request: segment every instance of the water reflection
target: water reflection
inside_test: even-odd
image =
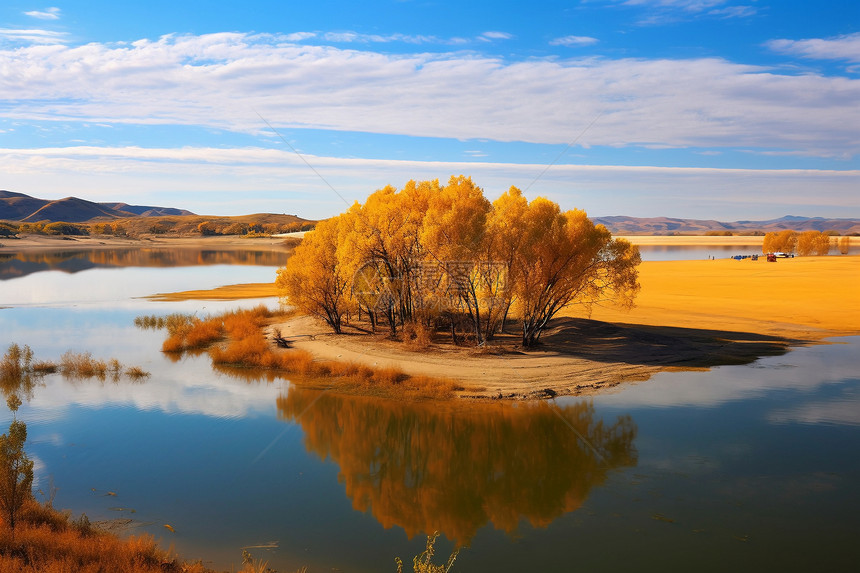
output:
[[[173,267],[207,265],[243,265],[279,267],[285,264],[290,252],[284,250],[236,250],[188,248],[140,248],[71,250],[53,251],[37,251],[14,253],[0,253],[0,280],[6,280],[50,270],[74,273],[96,268],[143,267]]]
[[[339,476],[356,511],[369,511],[386,528],[401,526],[409,536],[439,531],[459,545],[467,545],[485,523],[512,534],[523,519],[535,527],[545,527],[557,518],[580,507],[592,488],[603,483],[612,469],[637,465],[637,454],[633,443],[638,429],[630,416],[622,414],[611,424],[595,418],[593,404],[586,400],[560,407],[547,403],[453,405],[442,409],[439,404],[408,404],[339,395],[294,387],[277,401],[280,416],[299,423],[304,431],[306,447],[322,459],[330,458],[340,466]]]

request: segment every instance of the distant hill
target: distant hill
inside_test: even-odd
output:
[[[97,203],[73,197],[57,200],[38,199],[24,194],[0,190],[0,220],[19,222],[65,222],[70,223],[105,222],[117,219],[142,219],[133,226],[140,227],[141,232],[155,223],[172,228],[186,230],[190,225],[208,221],[225,226],[232,222],[281,224],[304,223],[308,221],[292,215],[286,216],[260,214],[229,218],[215,218],[209,217],[179,222],[172,217],[198,216],[185,209],[150,206],[138,206],[120,202]],[[860,219],[836,219],[789,216],[769,220],[724,222],[713,220],[686,219],[661,217],[643,218],[624,216],[592,217],[595,223],[603,224],[615,235],[702,235],[708,233],[730,232],[737,234],[763,233],[788,229],[799,231],[812,230],[824,231],[833,230],[843,234],[860,234]]]
[[[125,203],[99,203],[103,205],[119,211],[131,213],[135,216],[153,217],[158,216],[172,216],[195,215],[190,211],[176,208],[172,208],[149,206],[141,206],[129,205]]]
[[[711,232],[753,233],[757,232],[764,233],[789,229],[797,231],[815,230],[820,231],[834,230],[842,234],[860,233],[860,219],[845,219],[813,218],[793,216],[787,216],[772,220],[722,222],[714,220],[702,220],[659,217],[651,218],[641,218],[625,216],[592,217],[593,223],[605,225],[615,235],[676,235],[680,234],[701,235]]]
[[[24,222],[38,222],[42,221],[78,223],[94,221],[107,221],[120,218],[195,215],[192,212],[182,209],[148,206],[136,206],[123,203],[97,203],[73,197],[56,200],[47,200],[35,198],[24,194],[0,190],[0,220]]]

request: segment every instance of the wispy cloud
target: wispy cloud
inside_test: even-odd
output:
[[[747,18],[755,15],[759,12],[755,7],[746,5],[741,5],[737,6],[730,6],[709,11],[708,14],[725,18]]]
[[[574,47],[592,45],[598,43],[598,39],[592,37],[570,35],[551,40],[549,43],[550,45]]]
[[[726,3],[727,0],[626,0],[622,3],[626,5],[675,9],[690,12],[703,12]]]
[[[57,7],[50,7],[41,11],[37,10],[24,12],[25,15],[35,18],[45,20],[57,20],[60,18],[60,14],[61,10]]]
[[[304,197],[311,199],[301,214],[307,217],[327,217],[343,210],[344,204],[308,168],[293,152],[281,149],[188,147],[182,148],[160,148],[79,146],[31,149],[0,149],[0,162],[4,167],[4,187],[50,198],[61,188],[63,196],[76,194],[110,200],[121,187],[130,195],[166,188],[183,193],[182,206],[201,213],[214,214],[206,205],[207,197],[214,192],[234,192],[238,189],[277,194],[262,208],[274,212],[295,212],[297,201]],[[860,208],[860,197],[855,193],[860,171],[687,168],[617,165],[559,165],[553,166],[530,191],[554,199],[565,208],[580,207],[594,215],[618,214],[620,207],[645,216],[673,215],[682,203],[688,216],[737,218],[737,213],[764,210],[765,216],[782,216],[786,208],[805,210],[822,208],[834,213]],[[305,158],[349,201],[364,199],[370,191],[391,184],[400,187],[408,180],[447,179],[451,174],[468,173],[494,198],[513,185],[524,187],[543,171],[546,165],[466,161],[454,162],[326,157],[307,154]]]
[[[777,52],[795,55],[813,59],[828,60],[842,60],[850,62],[860,62],[860,32],[826,39],[804,39],[800,40],[778,39],[772,40],[766,43],[767,47]]]
[[[513,35],[505,32],[497,31],[488,31],[483,33],[478,38],[485,41],[508,40],[513,38]]]
[[[60,44],[65,42],[67,35],[62,32],[48,30],[34,29],[18,29],[0,28],[0,47],[4,42],[34,44]]]
[[[739,5],[731,3],[727,0],[623,0],[617,3],[627,6],[639,7],[647,11],[638,23],[645,25],[656,25],[672,23],[693,18],[708,17],[727,18],[744,18],[754,16],[758,10],[753,6],[745,4]]]
[[[292,42],[300,42],[308,40],[316,40],[336,44],[383,44],[396,43],[416,45],[428,45],[455,46],[477,42],[491,42],[510,39],[514,36],[505,32],[491,31],[485,32],[473,38],[455,37],[445,38],[432,35],[414,35],[398,33],[384,34],[369,34],[352,31],[340,31],[336,32],[297,32],[277,36],[282,40]]]
[[[326,41],[336,43],[391,43],[396,42],[410,44],[444,44],[450,42],[433,36],[419,35],[393,34],[384,35],[374,34],[366,34],[350,31],[344,32],[328,32],[320,34],[311,33],[299,34],[291,34],[290,37],[300,39],[310,39],[314,37],[319,37]]]

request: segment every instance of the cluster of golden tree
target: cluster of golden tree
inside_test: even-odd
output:
[[[394,335],[400,328],[449,330],[456,343],[459,334],[469,334],[479,346],[503,329],[506,321],[515,317],[521,324],[523,346],[535,344],[550,319],[566,306],[575,303],[587,305],[610,300],[630,307],[639,288],[637,267],[640,262],[638,249],[623,239],[614,239],[603,225],[595,226],[581,209],[563,212],[555,202],[539,197],[529,202],[515,186],[491,203],[469,177],[458,176],[443,186],[437,181],[409,182],[401,191],[389,186],[373,193],[363,205],[357,203],[342,215],[318,223],[314,231],[308,233],[278,274],[277,283],[295,308],[323,319],[338,333],[351,315],[367,316],[373,327],[384,323]]]
[[[838,241],[832,237],[831,233],[811,230],[798,233],[792,230],[766,233],[763,241],[762,252],[767,253],[779,252],[790,253],[796,253],[801,256],[815,255],[822,256],[828,254],[832,243],[836,242],[842,254],[848,254],[851,239],[847,236],[841,237]]]

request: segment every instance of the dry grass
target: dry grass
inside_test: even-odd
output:
[[[85,515],[71,520],[69,513],[62,513],[47,505],[40,504],[32,498],[25,502],[13,533],[0,519],[0,573],[217,573],[198,562],[185,562],[170,552],[161,549],[151,535],[133,536],[123,539],[93,527]],[[243,567],[236,573],[273,573],[264,562],[247,558],[243,553]]]
[[[153,326],[167,328],[169,337],[163,342],[162,351],[169,353],[176,353],[205,348],[228,335],[235,338],[243,338],[260,329],[271,316],[271,313],[265,305],[260,305],[248,310],[239,310],[201,319],[191,315],[173,314],[161,319],[157,317],[138,317],[134,322],[144,329]]]
[[[132,366],[125,369],[125,376],[133,380],[139,380],[150,377],[150,373],[136,366]]]
[[[41,573],[95,573],[100,572],[135,573],[207,573],[211,571],[199,564],[184,563],[162,551],[151,536],[131,537],[125,540],[92,529],[87,519],[71,520],[67,516],[29,499],[22,510],[21,518],[13,532],[3,525],[0,529],[0,572]]]
[[[428,349],[431,345],[433,341],[433,329],[425,324],[413,322],[403,326],[402,338],[406,347],[411,350],[420,351]]]
[[[61,356],[59,369],[62,375],[68,378],[84,378],[97,377],[103,379],[106,377],[108,368],[107,362],[92,357],[91,353],[87,352],[81,353],[76,353],[72,351],[68,351]]]
[[[214,365],[225,371],[231,371],[236,368],[251,368],[275,371],[298,376],[295,382],[316,385],[334,384],[339,391],[413,399],[431,398],[436,399],[448,399],[463,388],[457,381],[426,376],[410,376],[396,368],[375,368],[352,362],[318,361],[308,352],[297,349],[280,349],[273,346],[264,336],[263,329],[272,317],[272,313],[263,305],[253,309],[235,311],[204,319],[186,316],[163,321],[169,335],[162,345],[163,351],[175,355],[182,352],[198,350],[207,346],[209,355]],[[150,318],[139,322],[155,323],[159,321]]]
[[[116,359],[103,360],[94,358],[89,352],[77,353],[72,351],[68,351],[62,355],[59,365],[47,362],[39,363],[44,370],[59,371],[64,377],[72,379],[95,378],[102,380],[111,379],[116,382],[124,375],[132,379],[138,380],[149,376],[150,374],[137,366],[125,367]]]

